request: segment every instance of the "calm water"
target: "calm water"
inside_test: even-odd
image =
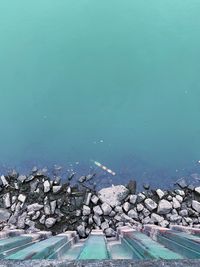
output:
[[[200,0],[194,0],[133,0],[75,0],[24,0],[14,1],[0,0],[0,120],[1,124],[0,155],[1,166],[13,166],[21,168],[37,163],[41,165],[59,163],[81,170],[88,170],[92,159],[98,160],[117,172],[117,176],[112,178],[113,183],[125,181],[134,176],[139,181],[149,181],[153,184],[168,185],[177,177],[200,171],[200,165],[194,163],[200,159],[200,43]]]

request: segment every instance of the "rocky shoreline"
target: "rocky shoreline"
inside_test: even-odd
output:
[[[76,230],[81,238],[87,237],[92,229],[102,229],[107,237],[115,236],[117,227],[126,225],[133,226],[140,228],[145,224],[155,224],[164,227],[169,227],[173,224],[200,228],[200,186],[195,187],[186,183],[184,179],[179,180],[177,187],[172,190],[151,190],[148,185],[144,185],[144,192],[136,192],[136,182],[132,180],[126,186],[120,185],[114,186],[96,191],[91,182],[95,175],[87,175],[79,177],[78,183],[71,185],[73,174],[69,177],[66,182],[62,183],[60,177],[55,175],[53,179],[48,176],[44,170],[38,170],[35,166],[29,175],[20,175],[14,170],[7,174],[0,177],[0,230],[13,229],[23,229],[29,232],[36,232],[40,230],[45,230],[50,231],[54,234],[58,234],[65,231]]]

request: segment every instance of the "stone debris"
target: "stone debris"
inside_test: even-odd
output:
[[[90,188],[92,180],[95,176],[91,174],[79,177],[78,184],[71,185],[69,179],[63,184],[59,176],[55,174],[52,181],[47,175],[45,170],[38,170],[36,167],[28,176],[20,175],[16,172],[7,176],[3,174],[0,179],[0,225],[1,229],[23,229],[29,231],[47,230],[50,229],[53,234],[61,233],[67,230],[72,231],[76,230],[81,238],[86,238],[93,229],[98,229],[103,231],[107,237],[111,237],[115,235],[118,226],[135,226],[139,229],[145,224],[155,224],[165,228],[175,224],[200,228],[200,186],[192,187],[180,181],[178,185],[180,189],[164,191],[160,189],[152,190],[145,184],[145,192],[140,192],[136,193],[136,183],[132,180],[126,187],[122,185],[108,187],[103,189],[98,192],[94,189]]]

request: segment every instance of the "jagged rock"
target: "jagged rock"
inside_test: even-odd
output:
[[[128,215],[130,218],[135,219],[137,220],[138,218],[138,214],[135,210],[131,209],[130,211],[129,209]]]
[[[148,216],[143,219],[142,220],[142,224],[150,224],[152,221],[150,217]]]
[[[22,184],[26,179],[27,177],[24,175],[19,175],[17,179],[18,179],[18,182],[19,180]]]
[[[51,214],[51,210],[49,205],[47,204],[45,204],[44,207],[44,211],[45,215],[50,215]]]
[[[146,217],[150,215],[151,213],[148,209],[144,208],[142,211],[143,215]]]
[[[107,237],[114,237],[115,235],[115,231],[111,228],[107,228],[105,231],[106,238]]]
[[[163,199],[159,202],[158,207],[157,211],[158,213],[159,214],[165,214],[169,213],[172,209],[172,204],[168,201]]]
[[[55,212],[57,201],[55,200],[53,201],[51,201],[50,204],[51,210],[51,214],[54,214]]]
[[[36,212],[34,216],[32,216],[32,220],[37,220],[38,219],[40,215],[40,211],[39,210],[37,211]]]
[[[194,185],[190,184],[189,186],[188,184],[188,189],[192,191],[194,191],[195,187]]]
[[[23,203],[25,202],[26,198],[26,196],[22,194],[21,193],[18,197],[18,200]]]
[[[91,202],[96,205],[98,203],[99,199],[96,195],[93,195],[91,198]]]
[[[161,216],[155,213],[152,213],[151,216],[151,220],[154,222],[160,223],[165,220],[164,219],[162,216]]]
[[[195,187],[194,191],[198,193],[199,195],[200,193],[200,185],[199,187]]]
[[[27,210],[28,212],[41,210],[44,206],[45,205],[41,205],[37,203],[35,203],[27,206]]]
[[[139,203],[145,200],[146,196],[142,193],[139,193],[137,196],[137,202]]]
[[[176,195],[176,199],[180,202],[178,203],[182,203],[183,201],[183,197],[179,195]]]
[[[123,210],[121,206],[116,206],[114,210],[115,210],[115,212],[119,213],[123,213]]]
[[[42,215],[39,221],[42,225],[43,223],[44,225],[45,221],[46,216],[44,215]]]
[[[128,191],[129,189],[130,194],[135,194],[136,192],[136,187],[137,185],[135,180],[130,180],[126,187],[127,187]]]
[[[166,220],[164,220],[158,224],[161,225],[159,226],[166,228],[169,224],[170,223]]]
[[[131,206],[129,202],[125,202],[122,207],[123,207],[124,211],[127,212],[129,211]]]
[[[53,193],[55,194],[59,192],[62,188],[62,186],[60,185],[58,186],[53,186]]]
[[[97,214],[96,213],[93,217],[93,221],[95,222],[97,226],[100,226],[101,224],[101,220],[99,215]]]
[[[83,205],[83,212],[82,212],[84,216],[86,215],[90,215],[91,211],[90,207],[89,207],[85,205]]]
[[[182,187],[182,189],[187,187],[187,184],[184,178],[183,178],[177,182],[177,184],[181,189]]]
[[[143,210],[144,208],[145,207],[141,204],[137,204],[137,211],[139,212]]]
[[[101,228],[103,231],[109,228],[109,226],[108,222],[104,221],[106,222],[104,222],[101,224]]]
[[[189,224],[193,223],[193,222],[192,218],[188,217],[184,217],[184,220]]]
[[[91,214],[88,219],[88,224],[91,225],[94,223],[92,216]]]
[[[12,196],[11,201],[12,204],[14,204],[17,199],[17,196]]]
[[[181,207],[181,205],[179,201],[178,202],[177,198],[173,197],[173,203],[172,204],[174,209],[177,209]]]
[[[61,181],[61,177],[60,176],[56,176],[54,179],[53,184],[55,185],[59,185]]]
[[[27,216],[27,212],[23,212],[22,215],[21,215],[18,217],[17,226],[19,229],[24,229],[25,227],[25,221]]]
[[[4,175],[1,175],[1,179],[3,186],[7,186],[8,184],[8,182]]]
[[[182,190],[176,189],[175,192],[177,194],[184,197],[185,196],[185,192]]]
[[[85,237],[86,235],[85,230],[85,226],[84,225],[80,225],[77,227],[77,231],[80,237]]]
[[[46,181],[43,183],[44,191],[44,193],[48,193],[50,191],[51,187],[50,182],[48,180],[44,180]]]
[[[152,199],[148,198],[147,199],[146,198],[144,202],[146,207],[149,211],[152,211],[156,209],[157,207],[156,201],[155,203]]]
[[[85,195],[84,203],[87,207],[89,205],[92,195],[92,193],[90,192]]]
[[[161,189],[157,189],[156,192],[159,198],[162,199],[163,198],[165,194]]]
[[[192,200],[192,208],[199,213],[200,213],[200,202],[196,201],[197,200]]]
[[[11,215],[11,216],[8,221],[9,224],[11,224],[15,225],[17,223],[18,215],[19,214],[15,214]]]
[[[11,193],[7,193],[3,195],[3,199],[4,207],[7,208],[11,207],[10,194]]]
[[[94,206],[93,208],[94,214],[102,215],[103,213],[102,208],[101,210],[100,206]]]
[[[131,204],[135,204],[137,200],[137,195],[130,195],[129,200],[129,201]]]
[[[104,215],[109,215],[110,214],[112,210],[111,206],[106,203],[103,203],[101,206],[101,208],[103,212]],[[99,215],[101,215],[100,213]]]
[[[39,181],[38,179],[34,179],[34,180],[30,182],[31,193],[35,192],[35,191],[37,188]]]
[[[109,217],[114,217],[116,214],[116,212],[112,210],[110,214],[109,213]]]
[[[170,194],[168,197],[167,195],[167,200],[170,201],[172,201],[173,198]]]
[[[129,190],[125,187],[122,185],[116,185],[118,186],[114,186],[107,188],[101,189],[99,192],[99,197],[103,204],[105,202],[111,206],[114,207],[118,206],[122,200],[123,200],[128,196],[129,192]]]
[[[11,214],[8,210],[1,208],[0,209],[0,223],[1,223],[8,220]]]
[[[175,215],[170,216],[169,220],[171,221],[169,222],[174,222],[179,223],[182,219],[182,217],[178,215],[174,214]]]
[[[183,217],[187,217],[188,215],[188,210],[186,209],[179,211],[179,215]]]
[[[13,212],[14,212],[16,207],[16,201],[13,205],[12,203],[11,210]]]
[[[121,216],[121,220],[125,222],[133,222],[133,219],[129,217],[129,216],[124,213],[122,213]]]
[[[25,182],[29,182],[33,180],[34,178],[35,180],[35,176],[34,175],[30,175],[26,178]]]
[[[56,223],[56,219],[51,217],[49,218],[47,218],[45,222],[45,226],[48,228],[50,228]]]
[[[76,210],[76,214],[74,214],[78,217],[80,217],[82,212],[81,210]]]

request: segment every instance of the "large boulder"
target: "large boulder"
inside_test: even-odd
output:
[[[199,213],[200,213],[200,202],[199,202],[195,200],[193,200],[192,203],[192,208]]]
[[[157,210],[158,214],[168,214],[172,209],[172,204],[168,201],[163,199],[163,200],[160,201],[158,205],[158,209]]]
[[[152,199],[148,198],[144,201],[146,208],[150,211],[152,211],[157,208],[157,205]]]
[[[113,207],[120,205],[121,201],[125,199],[128,195],[129,194],[129,190],[125,187],[122,185],[116,185],[118,186],[114,186],[107,188],[101,189],[99,192],[99,197],[102,202],[106,202],[108,204]]]

